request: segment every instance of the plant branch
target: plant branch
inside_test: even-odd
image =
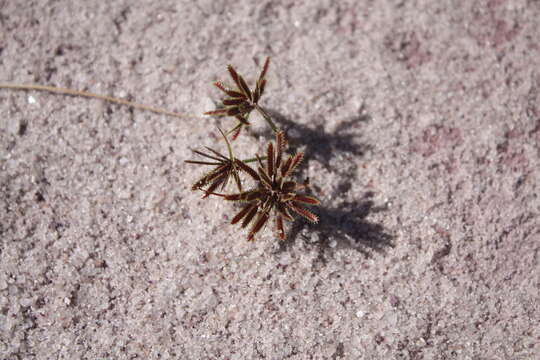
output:
[[[279,132],[278,131],[277,127],[271,119],[270,115],[261,107],[259,105],[255,104],[255,108],[263,117],[274,132],[275,133]]]

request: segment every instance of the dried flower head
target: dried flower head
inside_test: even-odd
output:
[[[193,152],[212,161],[185,160],[186,163],[204,165],[215,166],[215,168],[207,173],[192,185],[192,190],[204,190],[203,198],[207,197],[219,187],[223,190],[227,185],[232,177],[237,185],[238,191],[242,191],[242,185],[239,172],[243,171],[249,173],[257,173],[245,163],[255,161],[255,159],[251,159],[242,161],[234,157],[230,144],[226,136],[220,128],[218,128],[226,143],[229,155],[228,158],[217,151],[208,147],[205,148],[211,153],[205,153],[198,150],[193,150]]]
[[[222,102],[224,107],[203,113],[206,115],[225,116],[230,116],[235,117],[238,121],[237,125],[229,132],[233,133],[233,140],[238,136],[243,126],[247,126],[250,124],[248,120],[249,115],[254,109],[258,111],[269,124],[273,131],[277,131],[277,128],[265,110],[260,107],[258,103],[264,92],[266,81],[265,77],[269,66],[270,58],[267,57],[260,75],[256,83],[255,90],[251,90],[242,76],[236,71],[232,65],[228,65],[227,69],[231,77],[236,85],[236,89],[232,89],[221,82],[215,82],[214,85],[223,92],[225,93],[226,97]]]
[[[234,217],[230,223],[234,224],[242,221],[241,227],[245,228],[251,223],[251,228],[248,235],[248,240],[253,240],[255,236],[269,220],[271,213],[275,214],[277,232],[280,239],[284,241],[285,237],[283,220],[293,221],[292,212],[314,223],[318,222],[318,217],[305,207],[305,205],[319,205],[319,200],[310,196],[298,194],[297,192],[307,187],[307,183],[299,184],[290,178],[304,157],[304,153],[300,152],[290,156],[286,161],[282,161],[283,152],[287,144],[283,132],[279,131],[276,135],[276,146],[271,141],[268,145],[265,165],[262,159],[258,158],[259,165],[257,171],[247,172],[257,183],[256,187],[250,190],[232,194],[216,194],[230,201],[238,201],[248,203]]]

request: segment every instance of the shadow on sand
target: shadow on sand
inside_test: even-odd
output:
[[[346,202],[337,207],[328,207],[322,206],[316,210],[321,220],[318,224],[311,224],[302,220],[295,221],[290,229],[286,240],[281,243],[278,252],[288,249],[299,237],[307,246],[318,246],[320,259],[325,259],[325,254],[333,249],[346,248],[353,249],[368,257],[373,251],[383,253],[386,247],[391,247],[393,238],[382,225],[370,221],[366,219],[371,213],[377,213],[388,209],[384,207],[375,206],[371,199],[372,193],[366,193],[362,199],[356,201]]]
[[[361,137],[355,131],[357,132],[361,123],[370,120],[370,116],[366,114],[361,109],[358,115],[342,122],[338,125],[333,133],[327,132],[321,124],[317,125],[313,128],[301,124],[295,123],[276,111],[268,110],[268,112],[275,121],[286,134],[293,148],[299,145],[306,145],[305,151],[310,159],[314,159],[318,161],[329,170],[336,171],[336,167],[337,163],[336,154],[358,157],[362,157],[373,146],[363,143],[356,141]],[[263,133],[256,134],[261,135],[273,141],[273,135],[269,129]]]
[[[345,247],[354,249],[367,256],[373,252],[384,252],[385,248],[392,245],[393,236],[381,225],[368,221],[367,217],[372,213],[376,213],[387,210],[386,206],[376,206],[372,199],[374,193],[366,192],[360,199],[346,200],[332,206],[322,205],[313,210],[320,216],[320,222],[314,225],[299,219],[295,221],[289,231],[287,239],[282,242],[278,251],[282,251],[290,247],[297,238],[302,238],[306,244],[319,247],[320,252],[319,256],[323,261],[328,250]],[[294,148],[296,144],[306,146],[305,152],[309,158],[318,161],[328,170],[339,174],[335,193],[329,196],[334,199],[343,198],[354,182],[357,172],[357,161],[346,161],[347,157],[360,158],[373,147],[358,140],[362,137],[358,133],[362,123],[370,120],[370,116],[361,109],[358,115],[340,123],[332,134],[326,131],[321,124],[313,129],[301,124],[295,123],[275,111],[268,111],[273,118],[287,134]],[[271,132],[263,135],[272,138]]]

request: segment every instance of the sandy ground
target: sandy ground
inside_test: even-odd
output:
[[[531,0],[447,1],[175,1],[0,1],[0,82],[35,83],[91,91],[191,114],[213,109],[218,93],[210,83],[226,77],[225,64],[232,63],[252,84],[266,55],[272,57],[267,91],[261,102],[287,132],[293,148],[308,152],[300,175],[310,177],[314,192],[322,200],[320,225],[296,222],[286,243],[278,243],[270,226],[253,243],[245,241],[246,233],[229,224],[236,206],[213,199],[203,200],[189,188],[204,171],[183,161],[194,157],[189,149],[207,145],[225,151],[214,125],[233,126],[233,121],[195,118],[178,119],[93,100],[35,92],[0,90],[0,359],[534,359],[540,352],[539,268],[540,42],[540,2]],[[271,136],[263,121],[254,115],[252,130],[234,144],[241,158],[262,150]]]

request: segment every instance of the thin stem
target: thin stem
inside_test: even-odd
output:
[[[209,165],[220,165],[223,163],[213,162],[208,162],[192,160],[185,160],[186,163],[194,164]]]
[[[231,146],[228,140],[226,135],[225,134],[221,129],[222,128],[217,127],[219,131],[223,137],[226,143],[227,148],[229,153],[229,157],[231,161],[234,161],[234,158]]]
[[[249,158],[251,159],[242,160],[242,162],[247,163],[249,163],[258,161],[258,159],[256,158]],[[267,157],[265,156],[259,158],[262,160],[266,160]]]
[[[228,131],[227,130],[227,135],[228,135],[235,132],[238,128],[239,128],[243,125],[240,121],[240,123],[238,123],[235,127]]]
[[[191,150],[195,153],[201,156],[209,158],[217,161],[221,163],[223,160],[221,158],[217,157],[207,154],[204,153],[198,150]]]
[[[276,126],[272,120],[271,119],[268,113],[261,107],[257,104],[254,105],[254,106],[256,110],[260,113],[274,132],[277,132],[278,130]]]
[[[100,95],[88,92],[50,86],[31,84],[16,84],[0,83],[0,88],[15,90],[28,90],[43,91],[66,95],[86,97],[89,98],[94,98],[109,102],[128,106],[134,108],[175,117],[178,118],[199,118],[196,115],[177,113],[145,105],[135,103],[125,100],[108,96]]]

